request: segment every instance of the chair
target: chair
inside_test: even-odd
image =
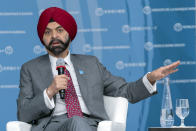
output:
[[[125,131],[126,127],[126,122],[128,107],[128,103],[127,99],[120,97],[114,97],[104,96],[104,103],[106,111],[110,119],[111,120],[105,121],[101,121],[98,125],[97,131]],[[31,127],[31,125],[24,122],[18,121],[11,121],[7,123],[6,127],[6,131],[30,131]]]

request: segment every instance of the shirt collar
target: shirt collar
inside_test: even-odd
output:
[[[57,58],[49,54],[49,58],[52,65],[52,66],[56,66],[56,64]],[[68,54],[64,59],[64,61],[68,64],[66,65],[71,66],[72,65],[70,57],[70,51]]]

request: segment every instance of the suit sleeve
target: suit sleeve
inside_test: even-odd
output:
[[[48,108],[47,107],[44,100],[43,92],[37,93],[35,95],[33,88],[33,84],[30,73],[29,72],[28,66],[23,65],[20,72],[20,83],[19,87],[20,89],[19,96],[17,102],[17,110],[18,110],[17,114],[18,120],[30,123],[33,121],[37,120],[41,118],[50,114],[52,110],[51,110]]]
[[[143,77],[138,80],[134,82],[131,82],[127,83],[123,78],[119,77],[117,77],[113,75],[97,60],[97,64],[101,73],[102,78],[104,85],[104,95],[118,97],[123,97],[127,98],[129,102],[134,103],[135,103],[148,97],[153,95],[154,94],[156,94],[156,92],[152,94],[148,91],[144,84],[142,79]]]

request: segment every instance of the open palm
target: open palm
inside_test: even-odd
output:
[[[153,84],[156,80],[159,80],[165,77],[170,74],[175,72],[179,70],[175,68],[180,64],[180,61],[177,61],[169,65],[165,66],[163,66],[153,71],[147,75],[148,80]]]

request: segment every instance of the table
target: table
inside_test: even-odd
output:
[[[150,127],[149,126],[148,131],[196,131],[196,126],[188,126],[186,127],[182,127],[184,128],[179,127],[181,128],[177,127],[166,128],[158,127]]]

